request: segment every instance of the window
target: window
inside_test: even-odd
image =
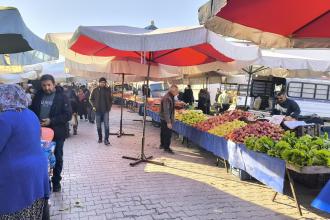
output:
[[[302,98],[314,98],[315,90],[316,85],[314,84],[308,84],[310,83],[306,84],[308,83],[305,84],[304,82],[303,87],[302,94]]]
[[[291,97],[301,97],[302,89],[302,83],[298,83],[294,82],[295,83],[289,83],[288,90],[288,96]]]
[[[330,100],[330,93],[329,88],[330,90],[330,85],[320,84],[310,83],[294,82],[290,82],[288,86],[288,90],[287,92],[289,97],[302,98],[311,99],[326,100]]]
[[[317,85],[316,89],[315,98],[316,99],[327,100],[328,98],[328,96],[327,95],[329,86],[325,85]]]

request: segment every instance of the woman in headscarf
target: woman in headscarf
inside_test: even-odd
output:
[[[0,84],[0,220],[33,219],[49,219],[49,210],[48,203],[49,189],[48,164],[47,159],[41,147],[41,129],[39,121],[36,115],[28,109],[28,99],[23,89],[17,85],[12,85]]]

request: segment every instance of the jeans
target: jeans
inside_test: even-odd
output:
[[[54,152],[56,160],[55,169],[54,167],[52,181],[54,185],[59,184],[61,180],[62,179],[61,174],[63,167],[63,153],[64,139],[59,139],[61,140],[55,140],[56,143],[55,152]]]
[[[172,130],[167,127],[167,122],[163,120],[161,120],[161,130],[160,135],[161,143],[161,147],[163,147],[165,149],[170,149],[171,140],[172,134]]]
[[[110,133],[109,126],[109,112],[102,113],[98,112],[96,112],[95,116],[97,129],[98,133],[99,139],[102,139],[102,127],[101,125],[103,121],[104,125],[105,135],[104,133],[105,140],[108,140],[109,138],[109,131]]]

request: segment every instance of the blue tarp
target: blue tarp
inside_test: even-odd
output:
[[[201,147],[217,156],[226,160],[234,167],[245,171],[256,179],[280,193],[283,193],[284,186],[285,168],[286,168],[285,161],[278,158],[271,157],[266,154],[259,153],[248,150],[243,144],[237,144],[231,141],[228,141],[224,138],[202,131],[178,121],[174,124],[174,131],[182,135]],[[159,114],[148,110],[147,114],[155,121],[159,121]]]
[[[321,191],[314,201],[313,200],[312,205],[313,207],[329,213],[330,213],[330,179],[325,186]]]

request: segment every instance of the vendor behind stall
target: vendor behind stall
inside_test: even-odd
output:
[[[288,98],[284,90],[282,90],[276,94],[276,101],[275,106],[273,110],[272,114],[289,116],[293,118],[297,118],[301,112],[299,105],[293,100]]]

